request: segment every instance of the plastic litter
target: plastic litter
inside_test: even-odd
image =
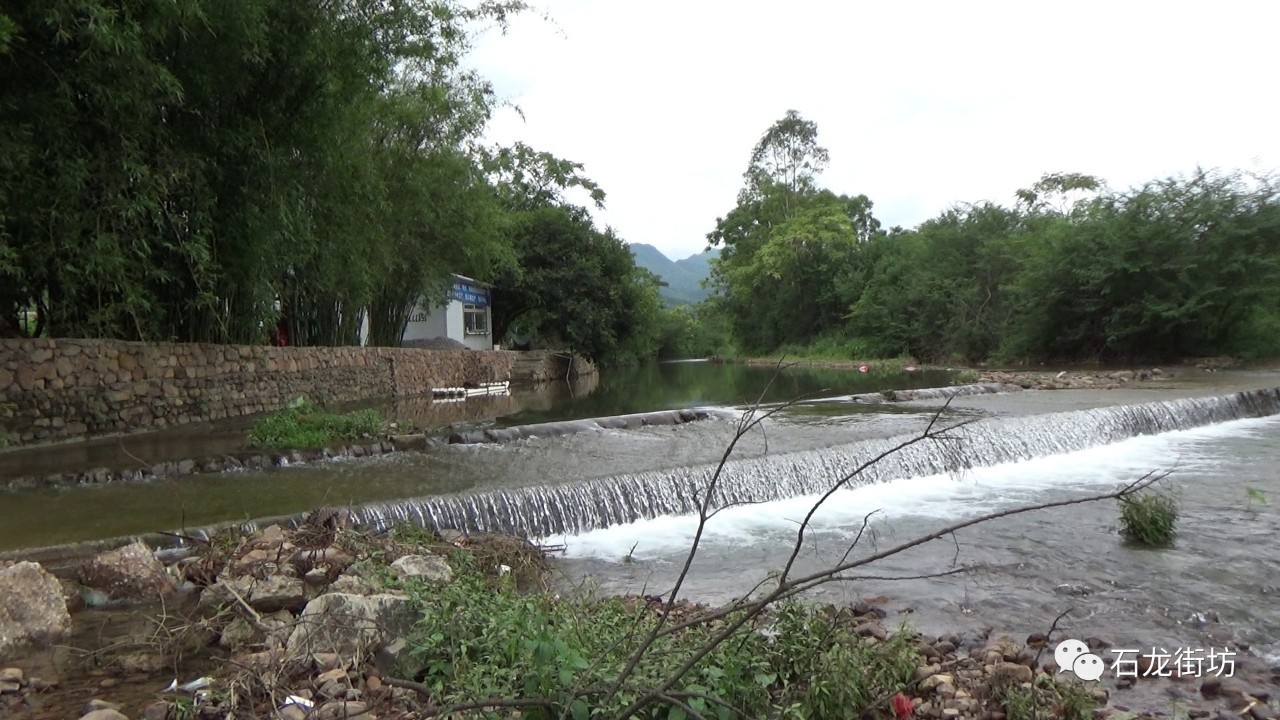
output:
[[[180,687],[181,690],[185,692],[194,692],[209,687],[212,683],[212,679],[208,677],[202,677],[185,684]]]

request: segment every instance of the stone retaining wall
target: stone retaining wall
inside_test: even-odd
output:
[[[0,339],[0,436],[10,445],[77,439],[99,434],[129,432],[246,415],[279,409],[301,395],[322,404],[356,401],[376,397],[427,394],[432,388],[511,379],[512,360],[507,353],[487,351],[448,351],[391,348],[234,346],[203,344],[142,343],[94,340]]]
[[[594,362],[580,355],[550,350],[535,350],[531,351],[513,351],[515,358],[512,373],[513,383],[532,384],[560,381],[573,378],[585,377],[597,374],[598,370]]]

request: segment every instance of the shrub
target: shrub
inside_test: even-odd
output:
[[[323,447],[339,440],[353,440],[363,436],[377,434],[383,429],[383,418],[374,410],[365,410],[343,414],[336,414],[322,410],[304,398],[300,398],[285,409],[268,415],[253,424],[249,434],[250,443],[259,447],[294,448],[299,449]]]
[[[445,587],[430,587],[410,580],[403,583],[421,618],[409,639],[410,655],[400,675],[419,678],[440,705],[482,697],[548,698],[555,709],[551,714],[539,707],[524,711],[525,718],[612,716],[704,647],[722,624],[690,627],[657,640],[612,702],[605,704],[598,688],[607,687],[658,617],[641,598],[563,599],[542,594],[523,595],[510,583],[484,576],[474,559],[458,552],[450,560],[458,576]],[[912,632],[899,632],[884,643],[872,644],[857,635],[848,618],[796,603],[786,603],[750,623],[698,661],[670,692],[706,718],[786,716],[804,718],[858,716],[909,684],[921,662]],[[689,716],[674,704],[663,701],[643,717],[683,718]]]
[[[1178,515],[1177,499],[1167,493],[1150,490],[1144,490],[1137,493],[1120,496],[1122,533],[1130,540],[1138,544],[1149,546],[1159,546],[1166,545],[1172,540]]]
[[[994,683],[992,687],[993,698],[1003,707],[1007,720],[1092,720],[1097,702],[1088,690],[1076,682],[1056,680],[1050,676],[1039,675],[1030,687],[1003,681]]]

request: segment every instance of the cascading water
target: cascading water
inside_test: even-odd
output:
[[[934,429],[946,429],[941,437],[913,442],[910,436],[725,463],[711,507],[768,501],[824,492],[840,479],[859,471],[847,482],[850,487],[909,477],[946,473],[1086,449],[1134,437],[1280,413],[1280,387],[1216,397],[1196,398],[983,421],[949,429],[944,417]],[[716,468],[710,465],[623,475],[597,480],[454,496],[440,496],[363,506],[352,510],[358,523],[383,528],[401,522],[471,531],[505,531],[537,537],[573,534],[641,519],[695,513]],[[889,455],[868,466],[875,457],[891,451]]]

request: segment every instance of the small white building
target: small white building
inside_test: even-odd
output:
[[[469,278],[454,274],[454,283],[445,302],[428,302],[425,298],[411,311],[402,340],[403,343],[440,338],[446,338],[460,342],[473,349],[480,350],[489,350],[493,348],[491,324],[491,285]],[[365,343],[368,334],[367,323],[361,332],[361,345]]]

